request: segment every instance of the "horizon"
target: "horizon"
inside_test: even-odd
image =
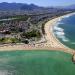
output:
[[[17,1],[13,0],[3,0],[5,1],[0,1],[0,3],[6,2],[9,3],[18,3],[31,4],[35,4],[35,5],[48,7],[51,6],[67,6],[75,4],[75,0],[68,0],[68,2],[65,0],[60,0],[62,1],[58,0],[55,1],[51,0],[42,0],[44,1],[40,0],[42,1],[34,0],[30,1],[32,0],[25,0],[27,1],[21,0],[15,0]]]

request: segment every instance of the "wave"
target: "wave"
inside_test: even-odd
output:
[[[73,15],[67,15],[63,17],[66,18],[68,18]]]
[[[63,32],[65,30],[62,28],[58,27],[58,25],[56,26],[54,26],[54,30],[56,31]]]
[[[6,70],[0,70],[0,75],[7,75],[8,73],[8,71]]]
[[[68,42],[70,41],[68,40],[70,39],[66,38],[65,34],[66,35],[64,32],[64,29],[59,27],[59,25],[55,25],[57,26],[54,26],[54,34],[59,38],[63,40],[61,41]]]
[[[58,22],[59,22],[64,18],[59,18]]]
[[[70,43],[73,44],[75,44],[75,42]]]
[[[66,35],[63,28],[59,27],[59,25],[64,24],[62,21],[63,19],[68,18],[73,15],[75,15],[75,13],[71,13],[73,14],[69,14],[64,16],[60,18],[59,19],[53,29],[54,29],[54,34],[63,41],[66,42],[70,42],[70,40],[64,35]],[[75,43],[71,43],[74,44],[75,44]]]
[[[63,32],[55,32],[56,36],[61,39],[63,40],[61,41],[68,42],[69,42],[69,39],[65,37],[65,33]]]
[[[73,13],[63,16],[63,18],[69,18],[71,16],[75,15],[75,13]]]
[[[58,22],[59,22],[63,19],[68,18],[71,16],[75,15],[75,13],[73,13],[65,15],[60,18],[59,18]]]

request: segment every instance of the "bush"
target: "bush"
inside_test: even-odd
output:
[[[26,44],[30,43],[29,42],[28,40],[23,40],[22,42]]]
[[[40,32],[36,30],[32,30],[31,32],[26,32],[28,33],[23,32],[22,37],[29,38],[27,39],[34,37],[40,38],[41,37],[41,33]]]
[[[0,43],[16,43],[20,41],[16,38],[0,38]]]

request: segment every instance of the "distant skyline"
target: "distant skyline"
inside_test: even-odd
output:
[[[2,2],[7,2],[12,3],[13,2],[20,3],[24,3],[31,4],[31,3],[41,6],[67,6],[73,4],[75,4],[75,0],[0,0],[0,4]]]

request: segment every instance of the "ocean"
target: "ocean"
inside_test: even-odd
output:
[[[74,49],[75,49],[75,14],[71,15],[64,16],[64,18],[60,19],[54,27],[54,34],[56,35],[57,39],[59,39],[61,43],[62,43],[68,47]]]
[[[11,51],[9,52],[0,52],[0,75],[75,75],[75,65],[72,61],[72,55],[62,52],[56,51]]]

